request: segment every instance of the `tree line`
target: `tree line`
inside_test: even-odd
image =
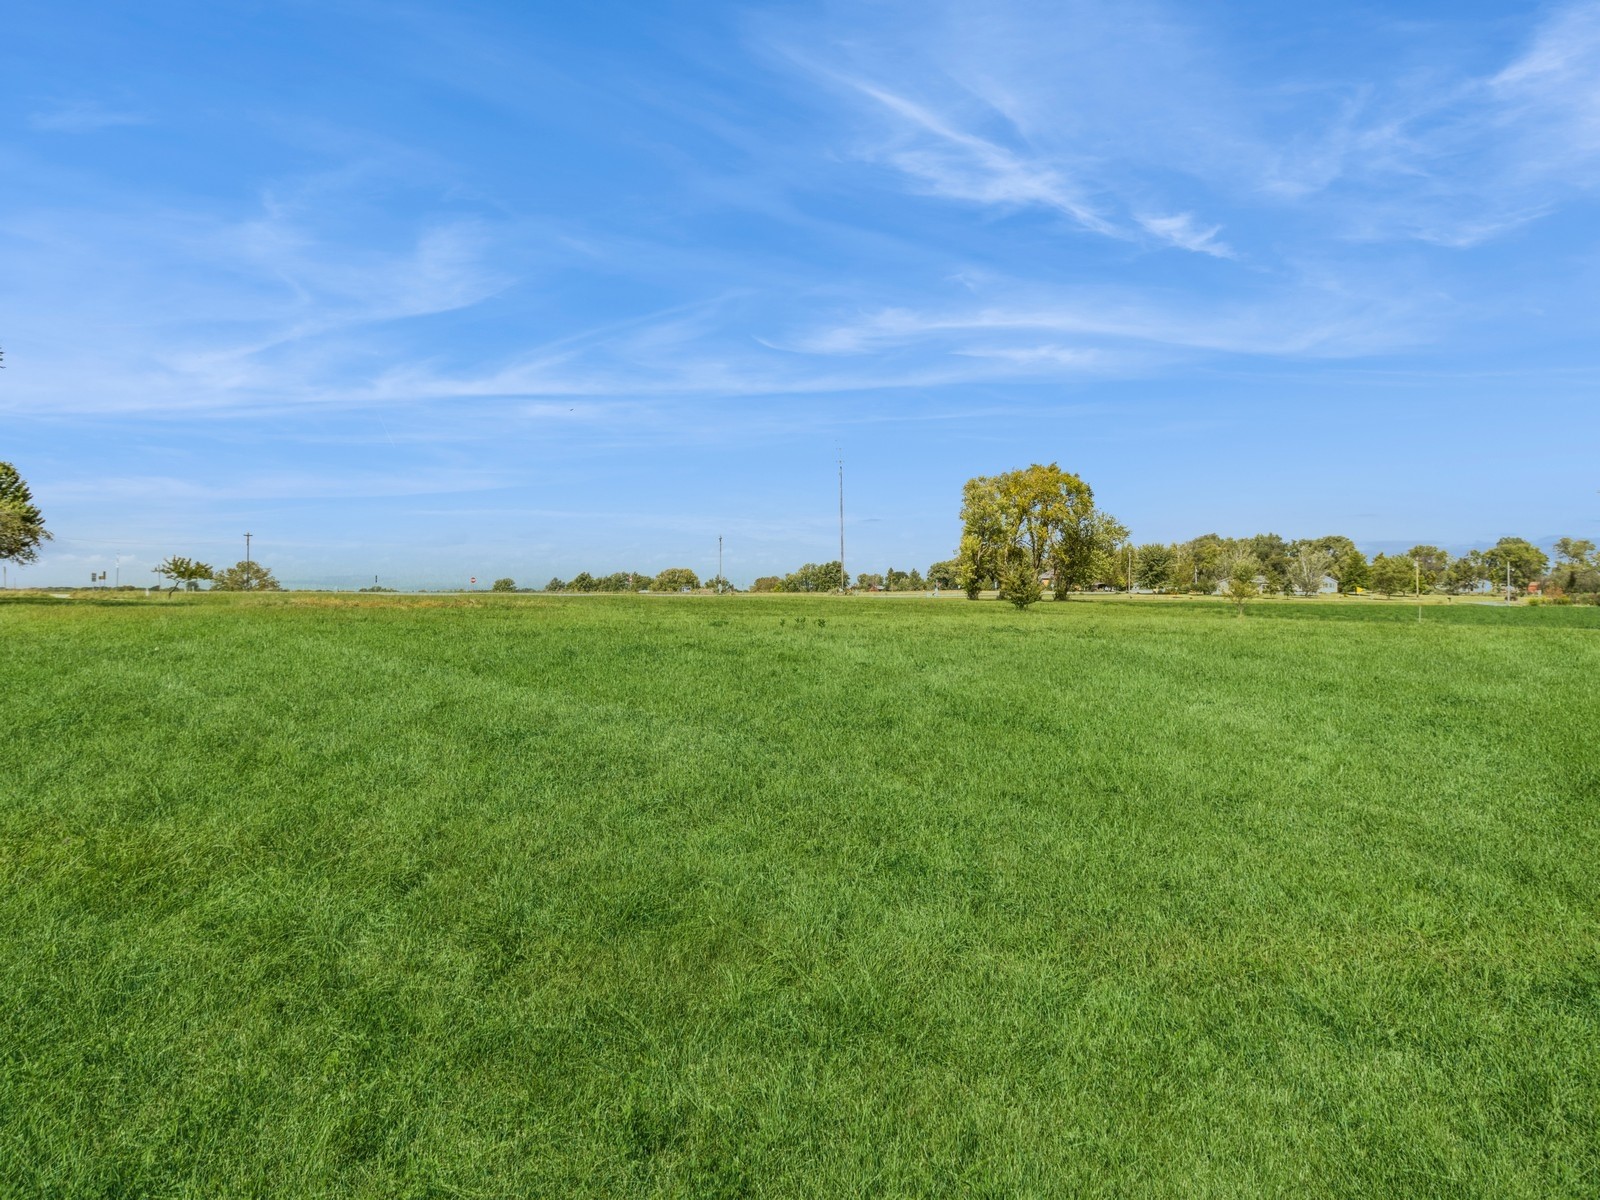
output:
[[[1456,556],[1433,544],[1418,544],[1403,554],[1367,556],[1345,535],[1288,540],[1273,532],[1239,538],[1210,533],[1183,542],[1134,544],[1127,527],[1094,503],[1093,491],[1083,479],[1051,462],[968,480],[963,488],[957,554],[920,572],[917,568],[845,575],[840,562],[806,563],[791,573],[757,577],[750,590],[758,592],[819,593],[961,589],[972,599],[989,590],[1024,608],[1048,595],[1057,601],[1096,588],[1225,595],[1240,604],[1260,594],[1376,593],[1388,596],[1422,593],[1464,594],[1499,589],[1526,596],[1537,590],[1540,602],[1600,602],[1600,554],[1592,540],[1566,537],[1553,544],[1554,558],[1529,540],[1512,536]],[[0,461],[0,560],[25,564],[38,561],[40,545],[52,538],[25,482],[12,464]],[[702,580],[691,567],[674,567],[658,572],[580,573],[568,582],[554,577],[541,590],[556,593],[735,591],[724,577]],[[214,591],[280,590],[273,573],[260,562],[243,561],[219,570],[197,559],[173,555],[153,569],[174,591],[210,582]],[[508,577],[494,581],[492,591],[527,591]]]
[[[548,581],[542,590],[548,593],[623,593],[643,591],[655,593],[675,593],[705,589],[726,592],[735,590],[727,580],[716,575],[703,581],[695,571],[687,567],[672,567],[653,574],[646,572],[618,572],[597,576],[582,571],[569,582],[556,577]],[[495,582],[494,590],[517,590],[510,579]]]
[[[1129,547],[1128,564],[1113,564],[1112,579],[1124,587],[1131,567],[1133,585],[1146,590],[1211,593],[1245,567],[1263,592],[1312,596],[1329,590],[1345,593],[1374,592],[1389,596],[1420,592],[1458,594],[1507,587],[1520,594],[1537,584],[1549,595],[1600,592],[1600,564],[1596,563],[1594,542],[1564,537],[1555,544],[1555,560],[1525,538],[1505,537],[1488,547],[1454,555],[1435,545],[1419,544],[1402,553],[1369,558],[1347,537],[1336,535],[1290,541],[1270,532],[1247,538],[1228,538],[1212,533],[1181,543],[1151,543]]]
[[[1505,536],[1489,547],[1454,555],[1435,545],[1419,544],[1403,554],[1368,557],[1345,535],[1289,540],[1271,532],[1238,539],[1209,533],[1185,542],[1133,544],[1126,526],[1094,505],[1092,489],[1080,478],[1051,463],[968,480],[963,492],[961,541],[956,562],[961,584],[971,598],[990,588],[1022,608],[1039,600],[1047,589],[1056,601],[1091,587],[1226,595],[1240,605],[1261,593],[1312,596],[1331,590],[1349,594],[1372,591],[1388,596],[1426,592],[1461,594],[1502,587],[1514,595],[1538,589],[1542,603],[1600,599],[1600,557],[1592,540],[1563,537],[1554,544],[1555,560],[1527,539]]]

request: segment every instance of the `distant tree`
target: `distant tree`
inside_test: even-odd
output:
[[[571,580],[567,590],[582,593],[591,593],[596,590],[597,582],[593,576],[586,571],[582,571]]]
[[[1320,550],[1329,554],[1336,563],[1346,555],[1357,549],[1355,543],[1348,537],[1341,535],[1328,535],[1323,537],[1310,539],[1302,539],[1290,544],[1289,549],[1291,555],[1303,548]]]
[[[684,566],[664,569],[655,576],[651,584],[652,590],[663,592],[678,592],[685,588],[694,589],[700,586],[699,576],[691,569]]]
[[[552,593],[565,591],[567,587],[566,583],[558,577],[552,577],[546,584],[543,590],[548,593]]]
[[[900,591],[907,590],[910,585],[910,576],[908,572],[890,567],[886,573],[884,579],[885,587],[890,591]]]
[[[212,575],[212,591],[280,591],[281,587],[269,568],[254,560],[238,562],[232,567],[216,572]]]
[[[1259,573],[1265,582],[1266,590],[1276,593],[1288,591],[1290,586],[1289,574],[1290,560],[1289,545],[1281,536],[1274,533],[1257,534],[1246,542],[1247,550],[1259,563]]]
[[[705,581],[703,586],[720,594],[728,594],[738,590],[725,577],[715,576]]]
[[[169,599],[181,586],[195,591],[199,582],[212,579],[214,574],[213,568],[208,564],[181,556],[171,556],[153,568],[153,572],[167,579],[172,585],[168,592]]]
[[[943,589],[953,589],[959,587],[959,563],[957,559],[939,561],[931,564],[927,573],[927,583],[931,586]]]
[[[1411,548],[1406,557],[1414,562],[1413,590],[1419,575],[1422,590],[1431,590],[1444,586],[1446,574],[1451,562],[1451,556],[1444,550],[1436,546],[1423,544]]]
[[[1352,547],[1336,560],[1334,574],[1342,592],[1349,593],[1368,587],[1370,580],[1370,565],[1364,554],[1358,549]]]
[[[863,572],[857,574],[855,586],[862,590],[870,590],[884,587],[884,576],[880,573],[871,573]]]
[[[912,568],[908,574],[905,583],[906,589],[912,591],[924,591],[928,585],[917,568]]]
[[[1546,586],[1567,594],[1589,594],[1600,593],[1600,557],[1593,540],[1562,537],[1554,545],[1556,560]]]
[[[1259,562],[1250,556],[1240,556],[1233,559],[1228,576],[1223,585],[1224,594],[1235,607],[1238,616],[1243,617],[1247,602],[1260,596],[1260,588],[1256,582],[1261,570]]]
[[[12,464],[0,461],[0,559],[24,565],[37,561],[39,546],[54,536],[46,529],[39,509],[34,505],[30,489]]]
[[[502,577],[494,581],[490,590],[493,592],[516,592],[516,588],[515,579],[508,577]]]
[[[757,593],[775,593],[782,590],[783,579],[778,576],[770,575],[756,578],[752,583],[751,591]]]
[[[1448,590],[1456,594],[1469,593],[1479,590],[1488,578],[1482,551],[1474,549],[1452,561],[1447,568],[1444,577]]]
[[[1557,540],[1554,547],[1557,561],[1560,566],[1571,568],[1578,568],[1600,566],[1600,560],[1597,560],[1595,541],[1587,539],[1578,539],[1564,537]]]
[[[1038,571],[1027,554],[1014,552],[1001,576],[1000,583],[1000,597],[1022,610],[1039,601],[1043,593]]]
[[[1219,582],[1225,575],[1224,562],[1229,552],[1228,542],[1215,533],[1209,533],[1178,545],[1172,568],[1173,583],[1177,589],[1199,594],[1210,594],[1216,591]]]
[[[1373,559],[1370,568],[1371,588],[1389,597],[1415,590],[1416,568],[1410,558],[1405,556],[1388,556],[1381,553]]]
[[[843,573],[841,565],[837,560],[823,564],[807,563],[783,578],[781,589],[786,592],[809,593],[840,592],[843,584]]]
[[[1542,577],[1548,565],[1549,559],[1542,550],[1522,538],[1505,537],[1500,539],[1495,546],[1484,552],[1484,565],[1490,581],[1496,587],[1503,587],[1509,571],[1511,586],[1517,590],[1525,590],[1528,584]]]
[[[1310,543],[1298,544],[1289,561],[1288,576],[1291,586],[1303,596],[1314,596],[1321,592],[1334,564],[1332,555],[1327,551]]]
[[[1176,556],[1173,547],[1159,543],[1149,543],[1137,547],[1135,554],[1134,577],[1138,586],[1151,591],[1162,591],[1171,583],[1173,564]]]

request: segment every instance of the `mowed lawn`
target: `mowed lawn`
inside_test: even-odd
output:
[[[1433,605],[1262,602],[1241,621],[1218,602],[1074,601],[1018,613],[996,602],[785,598],[179,599],[0,603],[0,1194],[7,1196],[1584,1196],[1600,1195],[1600,610]]]

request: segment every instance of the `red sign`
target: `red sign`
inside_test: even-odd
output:
[[[470,579],[470,583],[474,585],[475,585],[476,581],[476,577],[471,577]]]

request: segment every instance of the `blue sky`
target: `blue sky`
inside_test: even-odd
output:
[[[969,476],[1052,459],[1081,474],[1141,541],[1220,533],[1348,534],[1368,548],[1599,533],[1600,5],[1051,2],[782,4],[170,3],[61,5],[12,0],[0,59],[0,453],[28,477],[58,539],[16,582],[72,582],[100,568],[140,581],[166,553],[238,560],[244,530],[286,583],[444,585],[508,574],[527,584],[586,569],[714,568],[718,534],[734,581],[836,556],[835,454],[846,458],[851,570],[927,564],[954,549],[960,485]]]

